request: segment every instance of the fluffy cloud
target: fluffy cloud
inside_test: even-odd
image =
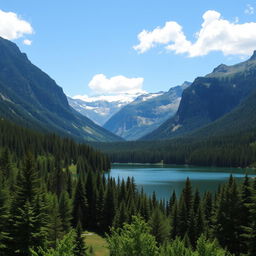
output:
[[[142,87],[144,80],[144,78],[128,78],[124,76],[121,76],[121,75],[108,78],[103,74],[96,74],[89,83],[88,85],[90,89],[92,89],[95,93],[102,94],[111,94],[130,93],[130,94],[142,92]]]
[[[28,45],[28,46],[32,44],[32,41],[31,40],[25,39],[24,41],[23,39],[23,44]]]
[[[168,51],[173,51],[177,54],[187,53],[189,57],[203,56],[212,51],[220,51],[225,55],[250,55],[256,48],[256,23],[254,22],[239,24],[236,22],[231,22],[222,18],[219,12],[213,10],[209,10],[204,13],[201,28],[196,34],[196,39],[194,43],[186,39],[186,37],[181,26],[174,21],[167,22],[163,28],[158,27],[151,31],[143,30],[138,36],[140,43],[133,48],[141,53],[145,52],[159,44],[163,44]]]
[[[1,10],[0,11],[0,36],[6,39],[13,40],[13,39],[17,39],[25,35],[26,34],[31,34],[33,33],[33,29],[31,25],[26,21],[17,16],[17,14],[12,12],[5,12]]]
[[[244,14],[253,15],[255,11],[253,6],[252,6],[249,4],[248,3],[244,12],[246,13]]]

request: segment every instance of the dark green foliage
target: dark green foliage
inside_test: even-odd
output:
[[[71,228],[72,214],[72,202],[67,192],[62,192],[59,202],[59,209],[60,217],[62,225],[62,230],[65,232],[63,233],[67,233],[69,232]]]
[[[49,197],[50,202],[49,215],[50,215],[49,224],[48,223],[49,229],[48,240],[51,246],[55,248],[58,240],[60,240],[63,236],[64,232],[63,231],[63,225],[60,214],[59,210],[59,206],[58,201],[56,195],[50,195],[50,199]]]
[[[88,215],[88,204],[86,196],[86,194],[83,181],[82,180],[81,176],[79,176],[78,182],[76,188],[73,204],[73,225],[76,226],[77,226],[79,222],[80,222],[83,228],[85,228],[89,220],[87,219]]]
[[[241,228],[241,200],[239,196],[239,192],[235,181],[232,176],[231,176],[228,184],[222,188],[222,190],[219,196],[220,197],[216,211],[215,228],[215,235],[218,240],[223,247],[227,247],[228,250],[233,253],[241,253],[241,241],[240,239],[242,231]]]
[[[82,227],[80,223],[79,222],[75,231],[75,238],[74,236],[75,243],[73,251],[74,252],[74,256],[84,256],[89,255],[86,252],[87,248],[88,249],[85,244],[84,239],[82,236]]]
[[[28,153],[25,158],[22,168],[18,175],[15,193],[14,196],[11,207],[11,218],[10,222],[11,244],[12,245],[11,252],[12,255],[21,255],[27,256],[29,252],[29,248],[40,246],[44,246],[45,242],[42,238],[41,228],[43,228],[41,221],[38,217],[37,213],[38,207],[38,188],[39,182],[37,178],[37,173],[35,169],[35,161],[32,154]],[[38,244],[40,240],[41,244]],[[39,215],[40,218],[40,212]]]
[[[170,233],[170,225],[167,219],[162,212],[158,209],[154,210],[151,217],[149,221],[149,225],[150,225],[152,232],[151,230],[152,235],[156,238],[157,244],[160,245],[167,241],[169,241],[168,240]]]
[[[150,228],[150,234],[145,234],[146,238],[165,249],[170,251],[169,243],[178,237],[185,243],[179,245],[183,251],[192,253],[197,256],[200,251],[207,251],[208,246],[217,255],[223,255],[220,249],[215,252],[216,243],[199,237],[204,233],[208,239],[216,239],[220,245],[236,255],[248,254],[250,256],[255,256],[256,200],[256,182],[246,176],[243,184],[237,184],[234,178],[230,177],[229,182],[223,186],[215,193],[208,192],[202,195],[194,190],[188,178],[179,199],[173,192],[169,202],[158,201],[155,193],[150,197],[146,196],[143,190],[138,191],[132,178],[121,181],[104,176],[101,170],[109,166],[105,156],[84,145],[78,145],[70,140],[64,140],[55,136],[41,135],[12,125],[4,121],[0,121],[1,126],[8,136],[3,136],[0,132],[0,156],[1,162],[0,171],[0,256],[27,256],[32,248],[34,254],[45,255],[63,249],[68,250],[62,242],[71,243],[65,235],[80,222],[84,228],[101,233],[109,232],[113,224],[117,230],[122,227],[124,222],[131,223],[133,215],[140,215]],[[24,152],[30,147],[36,154],[27,153],[24,157]],[[11,166],[10,172],[3,172],[3,166]],[[79,173],[76,173],[76,165],[80,162]],[[82,249],[81,240],[78,247]],[[204,247],[202,241],[206,241]]]
[[[7,247],[7,241],[9,240],[8,225],[9,214],[8,199],[8,190],[2,186],[4,185],[2,183],[0,186],[0,256],[2,256],[6,255]]]

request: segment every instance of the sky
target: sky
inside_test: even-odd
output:
[[[193,81],[196,77],[205,75],[210,72],[221,63],[231,65],[242,61],[249,57],[256,48],[256,1],[242,0],[237,1],[225,0],[206,1],[196,0],[192,1],[186,0],[100,0],[53,1],[47,0],[42,1],[28,0],[5,0],[0,2],[0,36],[13,41],[20,47],[21,51],[26,53],[31,61],[52,77],[68,96],[83,95],[117,95],[125,93],[132,93],[167,91],[172,87],[181,84],[185,81]]]

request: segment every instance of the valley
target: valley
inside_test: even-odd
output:
[[[256,51],[252,52],[256,47],[251,39],[238,51],[239,42],[248,38],[236,38],[234,33],[227,33],[222,29],[239,28],[239,36],[250,35],[256,30],[251,28],[251,33],[241,33],[242,28],[254,26],[254,22],[240,24],[226,20],[217,11],[209,10],[204,13],[201,30],[195,34],[196,42],[189,42],[178,22],[170,21],[150,31],[146,27],[137,36],[139,44],[123,50],[120,45],[112,46],[124,37],[121,31],[127,32],[127,44],[130,26],[115,32],[119,37],[113,37],[114,25],[100,33],[92,28],[99,23],[103,28],[118,12],[104,20],[96,15],[89,21],[84,13],[80,18],[84,23],[79,30],[78,36],[86,30],[87,39],[85,43],[72,36],[58,44],[49,52],[40,52],[39,42],[22,37],[28,34],[32,37],[36,33],[27,21],[15,13],[0,10],[0,256],[222,256],[256,256]],[[218,48],[220,43],[211,48],[216,34],[221,43],[231,34],[236,40],[226,43],[230,47]],[[204,74],[208,56],[217,67]],[[44,63],[43,67],[56,77],[56,81],[42,69],[31,62]],[[201,42],[206,38],[209,27],[215,31],[205,45]],[[110,57],[104,43],[110,39],[113,50]],[[220,64],[216,51],[222,51],[221,60],[227,60],[230,65]],[[157,48],[164,44],[165,49],[158,52],[158,61],[152,48]],[[85,95],[81,86],[82,74],[87,86]],[[64,27],[74,30],[78,27],[64,22]],[[128,18],[119,17],[115,24],[124,22]],[[91,40],[89,34],[97,38],[89,48]],[[162,59],[168,51],[171,60]],[[125,67],[127,76],[118,73]],[[58,75],[59,66],[63,67],[62,76]],[[26,47],[31,47],[27,54],[23,52]],[[112,9],[104,8],[104,15]],[[216,59],[207,55],[212,51]],[[77,19],[70,13],[72,22]],[[247,6],[247,12],[255,12]],[[39,51],[41,60],[35,57]],[[180,83],[172,83],[179,77]],[[12,34],[7,31],[16,28]],[[69,50],[63,50],[70,43]],[[199,49],[207,44],[207,49]],[[139,72],[147,74],[144,78]],[[80,84],[79,92],[76,83]],[[120,56],[127,54],[125,59]],[[232,42],[236,47],[232,49]]]

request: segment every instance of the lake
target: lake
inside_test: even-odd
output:
[[[144,191],[150,196],[155,190],[158,199],[164,199],[169,200],[171,193],[175,190],[177,195],[179,195],[183,188],[186,178],[189,177],[194,188],[198,188],[200,192],[210,191],[214,191],[218,189],[218,186],[228,180],[231,174],[241,182],[246,173],[250,176],[256,176],[256,171],[251,169],[229,168],[202,167],[180,166],[134,165],[113,165],[110,172],[106,174],[116,179],[127,179],[127,177],[134,177],[136,185],[139,190],[143,187]]]

